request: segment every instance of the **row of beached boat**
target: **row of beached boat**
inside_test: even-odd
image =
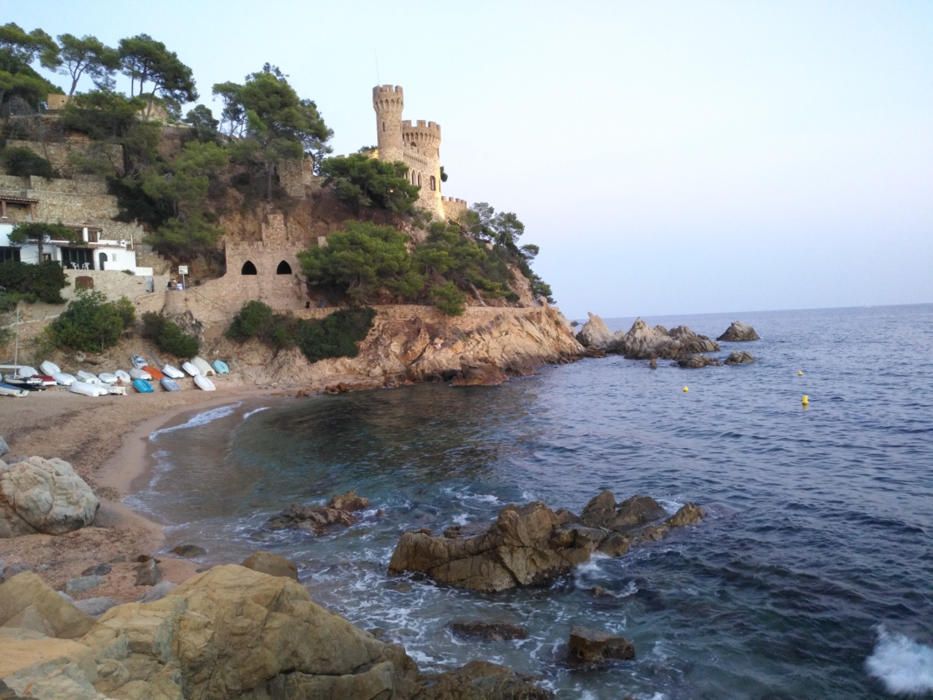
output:
[[[129,386],[139,393],[153,393],[155,382],[165,391],[177,391],[182,388],[178,381],[189,376],[198,388],[205,391],[214,391],[216,387],[209,376],[229,374],[229,367],[226,362],[216,359],[211,364],[199,356],[183,362],[180,369],[170,364],[165,364],[160,368],[138,354],[131,358],[132,368],[128,371],[118,370],[96,374],[82,370],[72,374],[63,372],[58,365],[50,361],[44,361],[38,369],[22,365],[8,366],[13,371],[2,374],[0,385],[0,396],[24,397],[32,390],[40,390],[53,386],[66,387],[70,392],[88,396],[125,395]]]

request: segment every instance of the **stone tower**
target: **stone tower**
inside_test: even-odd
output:
[[[377,141],[380,160],[393,161],[404,161],[401,119],[404,103],[403,89],[399,86],[384,85],[373,87],[373,105],[377,119]]]
[[[411,183],[420,188],[418,204],[439,219],[449,218],[445,201],[441,194],[440,157],[441,129],[437,123],[420,120],[416,122],[401,120],[404,103],[403,90],[400,86],[385,85],[373,87],[373,105],[377,119],[378,159],[385,161],[401,161],[408,167],[408,176]],[[450,208],[464,209],[466,205],[458,200],[450,200]]]

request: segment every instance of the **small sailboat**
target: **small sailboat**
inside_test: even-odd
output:
[[[218,375],[224,375],[229,374],[229,367],[227,363],[220,359],[216,359],[211,363]]]
[[[27,396],[29,392],[21,387],[13,385],[0,381],[0,396],[21,397]]]
[[[182,388],[175,379],[167,377],[163,377],[160,381],[160,385],[162,386],[163,390],[171,392],[178,391]]]

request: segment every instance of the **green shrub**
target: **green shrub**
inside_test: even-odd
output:
[[[54,178],[56,174],[49,161],[27,148],[12,147],[4,149],[2,156],[3,163],[8,173],[15,176],[40,176],[46,178]]]
[[[46,303],[62,303],[61,290],[68,284],[63,268],[57,262],[49,261],[36,265],[13,261],[0,262],[0,289],[9,294],[17,294],[18,298],[28,302],[42,301]]]
[[[430,294],[432,303],[443,313],[449,316],[458,316],[463,314],[465,310],[466,297],[463,292],[459,290],[453,282],[447,281],[432,288]]]
[[[299,347],[310,362],[315,362],[321,359],[341,357],[355,357],[358,353],[358,343],[364,339],[368,333],[376,312],[370,308],[357,309],[340,310],[319,321],[311,320],[300,320],[297,329],[298,337],[297,342]]]
[[[142,333],[143,337],[152,340],[159,349],[180,358],[189,358],[197,355],[200,347],[200,341],[196,336],[186,333],[173,321],[153,312],[146,312],[142,318],[143,328]]]
[[[338,311],[321,320],[298,319],[290,315],[274,314],[268,306],[258,301],[251,301],[244,305],[234,318],[226,333],[227,337],[240,342],[255,338],[277,350],[298,346],[311,363],[329,357],[355,357],[358,352],[358,343],[365,338],[371,327],[375,312],[372,308],[358,308]]]
[[[80,291],[77,298],[71,302],[65,311],[57,317],[50,326],[52,338],[56,347],[91,352],[101,351],[116,344],[127,327],[127,310],[123,300],[110,303],[100,291]]]
[[[263,338],[272,324],[273,318],[272,308],[260,301],[249,301],[241,309],[234,318],[226,332],[227,337],[233,340],[242,342],[254,337]]]

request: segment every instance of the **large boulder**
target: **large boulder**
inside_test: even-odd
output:
[[[733,321],[729,327],[716,339],[720,341],[737,342],[758,341],[760,337],[753,327],[739,321]]]
[[[677,360],[677,364],[680,368],[693,369],[703,368],[709,366],[718,366],[722,363],[716,358],[700,354],[692,354]]]
[[[569,637],[567,654],[569,662],[587,665],[597,665],[612,659],[621,660],[630,660],[635,658],[634,644],[626,638],[601,631],[573,625]]]
[[[585,347],[597,350],[602,350],[608,347],[614,341],[614,335],[609,329],[601,317],[595,314],[588,312],[588,320],[581,328],[576,335],[577,340]]]
[[[607,351],[621,354],[630,359],[649,359],[653,358],[680,359],[693,354],[719,351],[719,345],[707,337],[696,333],[684,325],[670,330],[660,325],[650,327],[639,317],[625,334],[617,335],[614,341],[608,346]]]
[[[58,535],[92,524],[99,507],[99,501],[85,481],[76,473],[69,463],[55,458],[49,459],[36,456],[8,465],[0,459],[0,537],[39,533]]]
[[[13,627],[25,629],[51,637],[70,639],[80,637],[90,630],[93,624],[93,619],[51,588],[35,573],[26,571],[15,575],[0,585],[0,628]]]
[[[750,354],[744,351],[736,351],[731,353],[724,362],[724,364],[728,365],[749,364],[754,362],[754,357]]]
[[[500,368],[492,363],[478,363],[471,365],[464,365],[461,370],[460,374],[452,380],[451,385],[457,387],[480,386],[497,386],[508,381],[508,375]]]
[[[400,647],[383,643],[312,602],[305,588],[287,577],[274,577],[233,565],[216,567],[187,581],[156,602],[125,604],[109,609],[84,636],[70,641],[41,638],[34,632],[24,641],[24,631],[0,634],[0,680],[19,693],[42,698],[233,698],[408,698],[417,693],[417,668]]]
[[[544,585],[589,559],[595,550],[613,556],[625,554],[633,545],[662,538],[674,527],[690,524],[702,518],[702,509],[689,503],[664,521],[665,510],[649,497],[636,496],[617,505],[612,492],[604,491],[588,503],[580,517],[564,510],[554,512],[543,503],[535,502],[522,506],[510,505],[501,510],[495,522],[487,529],[477,534],[467,534],[456,528],[447,529],[441,537],[425,531],[403,532],[389,563],[389,573],[413,572],[426,575],[439,583],[484,592],[495,592],[522,586]]]

